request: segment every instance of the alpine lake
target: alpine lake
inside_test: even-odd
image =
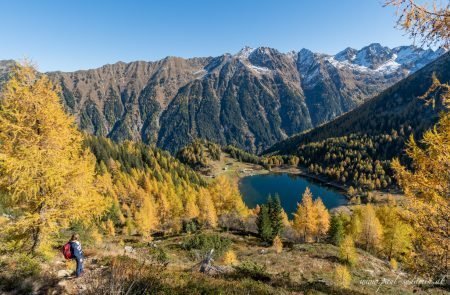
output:
[[[314,200],[320,196],[324,204],[329,210],[347,204],[347,199],[344,193],[313,180],[300,175],[285,173],[270,173],[268,174],[262,174],[247,176],[242,178],[239,183],[239,189],[243,197],[245,203],[249,208],[253,208],[257,205],[266,203],[269,195],[274,196],[278,194],[282,206],[288,215],[289,219],[293,219],[293,214],[297,209],[297,203],[301,203],[302,195],[307,187],[311,190]]]

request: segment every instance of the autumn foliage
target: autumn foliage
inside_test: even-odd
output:
[[[82,148],[82,135],[78,130],[73,119],[66,115],[55,87],[46,76],[38,75],[32,67],[27,65],[17,65],[10,79],[4,86],[0,100],[0,200],[2,207],[6,208],[10,218],[0,232],[4,242],[3,247],[16,251],[20,249],[36,253],[48,246],[52,236],[56,234],[61,227],[65,227],[74,222],[89,223],[106,209],[106,201],[99,191],[98,182],[95,176],[95,158],[89,151]]]

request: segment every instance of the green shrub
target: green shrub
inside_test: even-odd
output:
[[[185,233],[194,233],[198,232],[201,228],[200,224],[198,220],[199,219],[194,218],[194,219],[187,220],[183,220],[182,227],[182,231]]]
[[[155,261],[157,263],[161,265],[167,265],[169,262],[169,256],[165,250],[161,248],[153,248],[150,250],[150,254]]]
[[[216,234],[198,234],[189,238],[182,244],[182,248],[189,251],[193,251],[197,250],[202,257],[212,249],[214,249],[214,257],[216,258],[221,256],[228,250],[232,243],[230,239],[222,237]]]
[[[40,264],[38,260],[28,255],[24,254],[15,254],[13,257],[12,255],[9,265],[11,267],[10,269],[15,277],[27,278],[28,277],[36,276],[40,274],[41,268]]]
[[[270,276],[267,272],[265,266],[263,266],[251,261],[245,261],[238,266],[234,266],[235,271],[233,275],[239,278],[250,278],[257,281],[261,281],[266,282],[271,280]]]
[[[2,293],[1,291],[13,291],[17,294],[30,294],[32,291],[32,284],[33,280],[39,277],[41,272],[40,262],[35,258],[32,257],[25,254],[15,254],[11,256],[1,261],[0,260],[0,293]]]

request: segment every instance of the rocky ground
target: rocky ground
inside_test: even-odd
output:
[[[445,294],[443,290],[435,289],[423,290],[416,286],[406,284],[412,278],[400,270],[393,271],[388,263],[377,258],[363,251],[358,250],[358,264],[350,270],[352,277],[352,281],[347,293],[342,293],[339,288],[335,288],[334,270],[339,263],[337,247],[326,243],[304,244],[291,244],[287,243],[281,253],[276,253],[272,248],[263,246],[257,238],[229,232],[208,232],[208,234],[218,234],[223,237],[231,240],[231,250],[236,253],[237,259],[233,265],[251,262],[263,267],[268,276],[267,281],[256,282],[267,286],[267,294],[304,294],[293,290],[311,290],[316,290],[315,294],[373,294],[377,293],[382,294]],[[179,235],[144,243],[132,237],[127,240],[125,246],[120,246],[114,239],[95,247],[86,248],[86,255],[85,274],[80,278],[73,277],[72,272],[74,268],[73,262],[66,262],[60,255],[46,267],[46,271],[49,276],[56,277],[56,281],[53,286],[47,288],[47,294],[92,294],[93,278],[107,268],[105,261],[115,256],[125,255],[136,260],[137,263],[151,259],[152,249],[163,249],[167,256],[167,266],[164,272],[168,272],[172,278],[179,278],[172,284],[180,284],[179,279],[188,276],[194,276],[196,280],[201,280],[203,284],[234,284],[238,287],[244,284],[243,278],[238,279],[219,276],[211,276],[199,273],[199,257],[186,250],[181,245],[193,235]],[[217,258],[213,263],[232,273],[233,266],[225,265],[222,258]],[[280,281],[289,281],[284,286],[280,286]],[[326,292],[317,293],[319,289]]]

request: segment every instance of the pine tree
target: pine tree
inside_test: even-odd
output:
[[[343,240],[345,235],[345,230],[344,225],[342,219],[339,215],[333,215],[331,219],[330,229],[329,232],[329,236],[331,241],[334,245],[339,246]]]
[[[353,239],[350,235],[346,235],[348,236],[345,236],[341,243],[339,247],[339,256],[340,260],[351,265],[352,265],[356,264],[357,260],[357,255]]]
[[[56,89],[45,75],[38,75],[31,66],[16,66],[11,78],[4,86],[0,101],[0,201],[2,206],[8,209],[13,218],[1,231],[7,242],[14,242],[15,251],[28,251],[34,254],[47,248],[51,242],[52,236],[71,222],[89,223],[93,218],[102,214],[108,205],[104,197],[99,194],[95,186],[95,157],[82,147],[82,136],[75,126],[74,120],[65,113]]]
[[[276,236],[280,235],[284,226],[283,221],[283,209],[279,197],[277,193],[274,198],[271,198],[271,196],[269,196],[267,204],[269,209],[269,214],[271,222],[272,232],[273,238]]]
[[[258,229],[258,233],[262,241],[270,243],[272,242],[272,229],[271,222],[269,214],[269,209],[267,205],[261,205],[260,207],[260,211],[257,217],[256,222]]]

